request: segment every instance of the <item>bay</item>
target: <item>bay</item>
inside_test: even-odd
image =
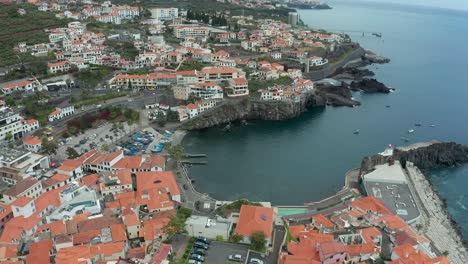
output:
[[[396,88],[397,92],[387,95],[354,93],[354,97],[362,102],[362,106],[355,108],[327,108],[323,110],[315,109],[294,120],[278,122],[254,121],[245,126],[235,126],[230,132],[223,132],[219,127],[188,133],[183,143],[188,153],[207,153],[208,166],[193,166],[189,171],[195,180],[197,189],[221,200],[244,198],[269,201],[277,205],[300,204],[325,198],[342,188],[346,171],[359,166],[362,157],[382,151],[387,144],[404,145],[400,137],[410,138],[411,142],[434,140],[468,143],[468,53],[466,46],[468,39],[468,14],[460,11],[377,3],[329,1],[333,10],[300,10],[300,15],[304,22],[314,28],[348,33],[364,47],[391,59],[391,63],[371,67],[376,73],[376,78],[389,86]],[[468,216],[459,203],[466,205],[468,174],[466,169],[443,171],[442,182],[439,170],[429,173],[438,192],[448,203],[450,212],[458,222],[465,220]],[[362,32],[382,32],[382,38],[378,38]],[[413,128],[416,133],[409,135],[406,130]],[[352,132],[357,128],[362,132],[356,136]],[[414,127],[414,123],[422,123],[422,127]],[[468,226],[463,226],[465,234]]]

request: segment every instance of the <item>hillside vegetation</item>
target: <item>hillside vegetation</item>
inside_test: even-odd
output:
[[[21,63],[21,61],[26,62],[33,61],[34,59],[30,54],[16,54],[12,48],[20,42],[25,42],[28,44],[34,44],[48,42],[48,37],[44,29],[59,27],[67,24],[68,20],[56,18],[54,13],[50,12],[44,12],[38,11],[36,6],[28,4],[17,5],[17,4],[8,5],[0,4],[0,48],[0,67]],[[18,14],[18,8],[23,8],[26,12],[25,16]]]

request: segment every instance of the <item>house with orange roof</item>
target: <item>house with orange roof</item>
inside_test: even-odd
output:
[[[156,155],[151,157],[135,156],[125,156],[112,166],[112,170],[130,169],[133,174],[140,171],[161,171],[165,170],[166,160],[164,156]]]
[[[285,254],[280,256],[279,264],[321,264],[321,262],[320,261],[307,256],[303,256],[287,255]]]
[[[51,261],[51,257],[55,254],[55,250],[54,248],[53,241],[49,239],[50,240],[42,240],[38,242],[34,242],[29,245],[29,253],[26,257],[26,264],[41,263],[48,264],[52,263]]]
[[[248,83],[247,79],[244,77],[240,77],[242,78],[234,78],[229,81],[229,85],[227,89],[227,93],[228,97],[234,97],[245,96],[249,94]]]
[[[112,241],[115,242],[126,242],[128,239],[126,231],[126,228],[124,224],[115,224],[110,226],[111,232]]]
[[[393,213],[379,200],[373,196],[369,196],[362,198],[352,202],[349,206],[354,209],[354,208],[364,213],[372,213],[378,215],[392,215]]]
[[[19,197],[24,196],[34,199],[38,197],[39,197],[42,192],[42,187],[41,182],[34,178],[30,177],[23,179],[19,181],[14,185],[9,188],[3,193],[4,199],[6,203],[10,204],[16,199]]]
[[[339,263],[344,263],[348,256],[345,246],[342,243],[334,241],[328,241],[326,242],[318,243],[317,246],[317,250],[319,254],[321,262],[324,264]]]
[[[155,239],[162,239],[166,238],[166,235],[164,231],[164,227],[170,222],[170,220],[169,216],[165,217],[160,217],[156,219],[152,219],[144,221],[143,226],[140,231],[139,234],[141,238],[142,236],[145,241],[146,247],[147,248],[151,245]],[[175,215],[175,211],[168,211],[170,212],[174,212]]]
[[[25,119],[27,120],[23,120],[23,132],[26,134],[31,133],[39,129],[40,125],[38,120],[34,119]]]
[[[112,167],[119,161],[123,158],[124,158],[123,150],[117,150],[117,151],[109,153],[105,152],[97,152],[86,160],[84,161],[83,166],[85,170],[95,172],[100,172],[111,171]]]
[[[37,229],[35,233],[35,237],[40,237],[45,234],[50,235],[52,238],[66,233],[66,226],[64,221],[63,220],[60,220],[52,222],[39,226]]]
[[[114,194],[133,190],[131,170],[129,169],[125,169],[121,170],[118,170],[113,173],[111,173],[104,175],[102,183],[100,185],[100,189],[103,196],[110,194]]]
[[[40,151],[42,147],[42,141],[39,137],[33,136],[27,136],[23,138],[23,143],[26,149],[32,152],[34,152],[36,153]]]
[[[57,62],[52,62],[47,64],[48,72],[54,74],[58,72],[66,72],[70,70],[70,64],[66,61],[61,61]]]
[[[13,212],[14,217],[22,216],[26,217],[30,217],[36,210],[34,201],[32,198],[24,196],[20,196],[10,204]]]
[[[141,223],[140,222],[137,215],[132,208],[125,208],[127,209],[123,209],[122,216],[123,221],[125,225],[126,229],[129,239],[133,239],[138,237],[138,232],[140,228]]]
[[[388,264],[413,264],[417,263],[430,264],[451,264],[447,257],[443,256],[432,258],[428,256],[423,252],[419,250],[415,249],[415,248],[408,244],[404,244],[394,248],[391,257],[392,261]]]
[[[28,80],[17,81],[8,83],[3,85],[1,91],[5,94],[11,94],[11,93],[16,91],[33,92],[40,84],[39,82],[32,79],[26,79]]]
[[[175,179],[174,172],[172,171],[157,171],[153,172],[136,172],[137,193],[143,193],[143,191],[157,190],[159,192],[164,193],[168,193],[173,201],[181,202],[181,193]]]
[[[83,175],[83,168],[82,170],[83,161],[78,159],[74,159],[76,160],[65,160],[60,167],[57,168],[57,173],[66,175],[70,177],[73,179],[81,178]]]
[[[330,233],[335,229],[336,225],[326,217],[322,214],[317,214],[313,216],[312,217],[312,225],[322,233]]]
[[[0,230],[4,230],[3,229],[5,225],[9,220],[13,218],[13,213],[10,205],[4,204],[5,203],[0,203]]]
[[[61,187],[70,182],[70,176],[64,174],[56,173],[51,177],[44,181],[42,181],[42,187],[46,192]]]
[[[259,231],[264,233],[268,244],[270,244],[272,236],[272,232],[274,219],[274,213],[273,208],[267,207],[246,205],[242,205],[240,210],[239,217],[234,234],[243,235],[243,242],[249,244],[250,242],[250,236],[251,234]]]
[[[74,106],[75,105],[70,104],[68,100],[65,100],[60,103],[60,104],[56,106],[55,110],[51,113],[49,114],[48,118],[49,122],[54,122],[65,117],[73,115],[75,111]]]
[[[92,174],[84,176],[78,180],[83,184],[96,191],[100,191],[100,186],[101,182],[100,178],[98,174]]]
[[[147,189],[149,190],[137,191],[136,195],[136,203],[141,206],[145,209],[150,213],[166,211],[174,209],[175,203],[171,199],[168,193],[164,191],[156,189]]]
[[[170,255],[172,252],[172,245],[168,244],[161,244],[151,259],[151,263],[157,264],[162,263],[160,264],[165,263],[169,261],[168,259]]]
[[[0,243],[0,263],[5,264],[3,263],[8,263],[8,259],[9,260],[13,261],[18,255],[18,244],[4,243]],[[23,261],[17,260],[20,261],[19,263],[23,264]]]
[[[210,81],[194,84],[189,85],[190,89],[190,94],[192,94],[203,99],[223,99],[223,91],[220,85],[219,86],[216,82]]]

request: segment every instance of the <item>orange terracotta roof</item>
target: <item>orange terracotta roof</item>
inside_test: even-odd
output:
[[[77,246],[64,248],[60,249],[57,253],[55,261],[56,261],[56,264],[82,264],[89,263],[85,261],[89,259],[90,261],[93,256],[91,253],[90,246],[88,245],[80,245],[82,246]]]
[[[318,215],[314,215],[312,218],[314,225],[318,228],[322,227],[327,228],[334,228],[335,226],[335,224],[323,215],[321,214],[316,214]]]
[[[132,156],[130,157],[126,156],[113,165],[113,168],[128,169],[135,169],[139,168],[143,158],[140,156]]]
[[[88,244],[93,238],[98,237],[101,235],[101,230],[90,230],[92,231],[80,232],[73,235],[73,245]]]
[[[68,171],[70,172],[75,170],[81,167],[82,165],[82,161],[78,160],[67,160],[63,162],[63,164],[57,169],[60,170],[64,171]]]
[[[257,231],[263,231],[266,237],[271,237],[273,221],[273,208],[264,207],[258,206],[242,205],[238,222],[235,232],[240,235],[249,236],[253,233]]]
[[[319,251],[320,252],[321,252],[325,259],[336,254],[346,252],[346,248],[345,247],[342,243],[334,241],[326,241],[328,242],[323,242],[318,245],[317,247]]]
[[[135,212],[131,211],[128,213],[124,214],[123,219],[123,220],[126,225],[127,226],[131,226],[140,225],[140,222]]]
[[[33,145],[37,145],[42,143],[42,141],[39,137],[33,136],[25,136],[27,137],[23,138],[23,142],[24,144]]]
[[[11,206],[3,203],[0,203],[0,208],[4,210],[0,211],[0,221],[4,222],[5,221],[7,220],[5,218],[11,214],[12,214],[12,211]]]
[[[49,251],[50,251],[54,248],[53,241],[49,239],[50,240],[43,240],[38,242],[34,242],[30,244],[29,253],[26,258],[26,264],[42,263],[47,264],[51,263],[50,260],[50,256]]]
[[[387,216],[383,216],[378,219],[377,222],[381,222],[385,224],[389,229],[394,230],[398,230],[403,228],[407,226],[407,225],[399,216],[395,215],[389,215]]]
[[[33,199],[29,197],[21,196],[19,197],[10,204],[13,206],[19,207],[23,207],[25,206],[32,201],[33,201]]]
[[[11,89],[17,87],[24,87],[30,84],[32,84],[32,81],[26,80],[23,81],[15,82],[7,84],[6,84],[2,87],[5,89]]]
[[[111,228],[111,233],[113,242],[126,241],[127,239],[126,228],[124,224],[115,224],[109,227]]]
[[[150,189],[164,190],[168,193],[169,191],[172,196],[176,195],[180,195],[180,191],[175,179],[173,171],[157,171],[153,172],[136,172],[137,191],[152,190]]]
[[[8,244],[2,243],[0,246],[0,259],[10,258],[14,258],[18,256],[18,244]],[[4,262],[2,259],[1,263],[3,264]]]
[[[99,183],[99,175],[97,174],[92,174],[85,176],[80,179],[81,182],[85,185],[89,187],[96,185]]]
[[[371,211],[375,213],[390,215],[393,213],[379,200],[373,196],[368,196],[352,202],[351,205],[353,208],[357,208],[365,212],[366,211]]]
[[[164,217],[166,218],[161,218],[148,220],[144,222],[143,231],[143,236],[146,242],[147,241],[151,241],[158,236],[164,233],[163,228],[164,227],[170,222],[170,218],[168,217]]]
[[[243,78],[234,78],[232,79],[235,84],[239,85],[243,85],[248,84],[248,83],[247,79]]]
[[[60,109],[56,109],[56,110],[49,114],[49,117],[57,115],[61,113],[61,110]]]
[[[108,162],[108,163],[113,161],[118,157],[123,154],[123,151],[122,150],[118,150],[112,153],[108,154],[103,162]]]
[[[51,234],[53,237],[58,235],[65,234],[66,230],[66,228],[65,224],[63,220],[59,220],[61,221],[56,221],[46,224],[39,226],[35,233],[36,234],[38,234],[44,231],[49,230]]]
[[[230,74],[240,72],[240,70],[236,68],[230,67],[206,67],[201,70],[202,75],[203,74]]]
[[[69,179],[70,177],[70,176],[63,174],[57,173],[55,174],[54,174],[51,178],[59,182],[63,182]]]
[[[166,160],[167,159],[163,156],[157,155],[156,156],[148,157],[146,157],[143,161],[140,166],[140,168],[144,169],[148,169],[156,167],[165,168]]]
[[[310,257],[304,256],[287,255],[283,255],[281,258],[279,263],[282,264],[320,264],[322,263],[318,260],[314,259]]]

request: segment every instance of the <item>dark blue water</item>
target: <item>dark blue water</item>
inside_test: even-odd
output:
[[[402,145],[401,137],[408,137],[413,142],[433,140],[468,142],[468,13],[453,11],[381,4],[330,2],[334,9],[317,11],[309,10],[300,12],[302,19],[311,27],[339,31],[361,31],[380,32],[384,35],[381,39],[360,33],[349,34],[366,48],[392,59],[391,64],[372,66],[377,78],[398,91],[388,95],[355,93],[355,97],[363,103],[359,108],[336,108],[328,107],[323,111],[313,110],[294,120],[283,122],[255,122],[235,128],[229,132],[213,129],[190,133],[183,142],[188,151],[208,154],[209,165],[191,168],[192,175],[197,181],[197,188],[219,199],[233,199],[243,197],[255,200],[268,200],[276,204],[296,204],[320,199],[332,194],[342,188],[345,172],[360,165],[361,157],[382,151],[387,144]],[[457,205],[458,200],[468,194],[465,187],[468,182],[467,168],[453,171],[449,170],[432,175],[438,190],[448,201],[451,211],[457,220],[468,219],[466,210]],[[406,134],[411,127],[416,130],[414,134]],[[360,135],[353,135],[354,129],[360,129]],[[412,127],[417,122],[423,123],[422,127]],[[436,127],[428,126],[436,123]]]

